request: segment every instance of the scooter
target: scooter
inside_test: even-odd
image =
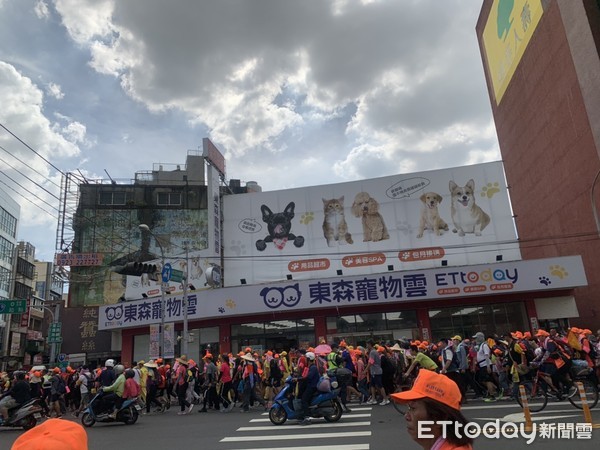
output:
[[[2,423],[1,427],[21,427],[25,430],[29,430],[37,425],[38,420],[41,420],[43,409],[40,402],[40,399],[34,398],[22,405],[9,409],[9,417]]]
[[[335,422],[339,421],[343,413],[342,406],[339,399],[339,394],[340,390],[335,379],[335,371],[328,371],[331,388],[329,392],[319,392],[312,398],[309,410],[309,417],[314,418],[323,418],[328,422]],[[302,405],[300,399],[294,399],[294,379],[289,375],[285,381],[285,385],[274,399],[272,406],[269,412],[269,418],[272,423],[276,425],[283,425],[288,419],[292,420],[302,416]]]
[[[116,417],[112,417],[113,405],[103,401],[104,393],[101,388],[91,400],[86,408],[83,412],[81,419],[82,424],[87,427],[91,427],[97,422],[122,422],[128,425],[135,424],[139,416],[139,411],[141,411],[141,406],[137,403],[137,399],[128,399],[124,401],[121,407],[118,411]]]

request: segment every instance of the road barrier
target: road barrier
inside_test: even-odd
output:
[[[530,411],[526,393],[525,386],[521,385],[519,387],[519,393],[521,400],[523,408],[525,419],[525,430],[528,432],[532,431],[533,427],[533,424]],[[591,412],[590,417],[591,419]],[[589,412],[589,407],[588,410]]]
[[[584,422],[592,424],[592,416],[591,411],[587,402],[587,399],[583,383],[581,382],[576,382],[576,386],[577,386],[584,414]]]

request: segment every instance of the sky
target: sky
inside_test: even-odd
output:
[[[202,138],[209,137],[227,158],[227,180],[257,181],[264,191],[335,183],[501,160],[475,29],[482,0],[119,0],[0,0],[0,187],[21,205],[18,239],[34,244],[38,261],[54,259],[62,176],[69,171],[92,180],[112,178],[118,182],[131,182],[136,172],[152,170],[154,163],[184,164],[188,150],[202,149]]]

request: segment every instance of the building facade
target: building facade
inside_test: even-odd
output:
[[[18,203],[7,194],[4,190],[0,189],[0,300],[5,300],[11,298],[13,282],[13,270],[15,258],[15,250],[17,243],[17,239],[18,223],[20,215],[20,207]],[[8,323],[10,315],[0,314],[0,356],[6,358],[9,353],[7,345],[9,336]]]
[[[476,26],[495,123],[518,231],[522,256],[527,259],[581,254],[588,278],[588,285],[575,289],[576,308],[560,313],[563,318],[572,317],[572,324],[595,330],[600,328],[600,306],[598,299],[600,288],[600,225],[597,212],[600,205],[596,193],[600,170],[600,6],[597,0],[540,0],[514,1],[511,11],[501,7],[499,0],[485,0]]]

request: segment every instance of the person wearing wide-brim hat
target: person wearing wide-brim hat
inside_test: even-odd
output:
[[[390,395],[392,401],[407,404],[408,410],[405,415],[408,433],[415,442],[421,445],[423,449],[458,450],[471,450],[473,439],[464,434],[464,426],[469,422],[460,411],[461,393],[456,383],[446,376],[427,370],[420,370],[413,386],[410,390]],[[420,422],[426,422],[423,429],[419,432]],[[446,421],[445,434],[440,421]]]
[[[146,395],[146,414],[150,413],[151,405],[153,404],[159,408],[162,408],[162,404],[157,400],[158,390],[158,385],[160,381],[160,375],[158,371],[158,365],[154,360],[150,360],[142,365],[147,370]]]
[[[258,379],[258,370],[256,362],[251,354],[247,353],[242,357],[242,375],[243,387],[241,411],[244,412],[248,412],[250,404],[256,401],[266,408],[266,404],[262,398],[257,398],[255,394],[255,388],[254,390],[255,383]]]
[[[176,359],[178,366],[175,373],[176,386],[176,390],[180,407],[180,411],[177,415],[185,415],[191,413],[194,405],[187,401],[186,395],[189,383],[188,380],[188,368],[189,362],[187,356],[183,355],[181,357]]]

